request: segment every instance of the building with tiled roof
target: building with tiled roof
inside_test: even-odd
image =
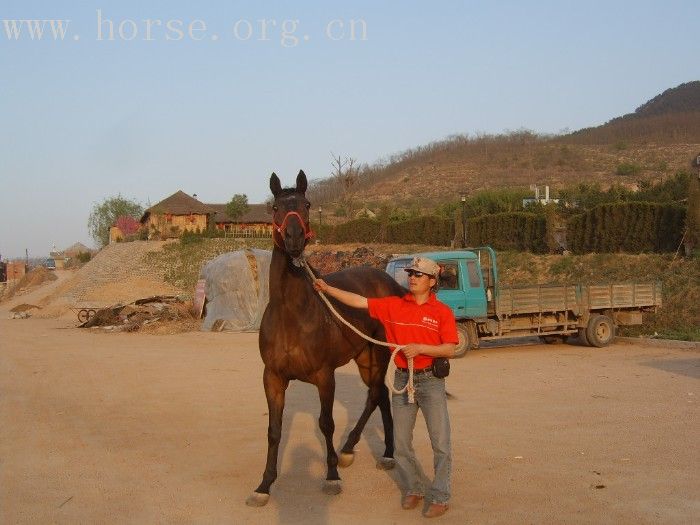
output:
[[[272,237],[272,215],[266,204],[250,204],[246,213],[234,219],[229,216],[226,211],[227,204],[206,204],[187,194],[182,191],[178,191],[147,209],[140,220],[142,227],[147,228],[149,238],[162,237],[176,237],[187,231],[204,231],[211,228],[216,228],[234,236],[253,237]]]
[[[215,212],[212,208],[180,190],[145,210],[140,220],[142,227],[147,228],[149,238],[160,236],[161,238],[170,237],[177,237],[185,231],[203,231],[207,229]]]
[[[226,212],[227,204],[208,204],[208,206],[215,210],[214,221],[217,229],[222,230],[233,236],[252,237],[271,237],[272,233],[272,213],[267,204],[249,204],[248,209],[245,213],[235,219],[230,217]]]

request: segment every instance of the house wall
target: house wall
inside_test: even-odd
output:
[[[123,241],[124,240],[124,236],[121,230],[121,229],[116,226],[111,226],[109,232],[109,243],[111,244],[119,241]]]
[[[6,267],[7,277],[8,281],[21,279],[25,275],[26,271],[26,266],[25,262],[21,261],[17,261],[13,262],[8,262]]]
[[[207,215],[194,214],[190,215],[171,215],[167,214],[161,215],[150,214],[148,224],[150,230],[157,230],[161,233],[169,236],[173,235],[172,228],[176,227],[180,229],[178,234],[187,231],[195,231],[198,229],[203,232],[207,227]]]
[[[256,237],[272,237],[273,228],[272,224],[264,223],[217,223],[215,228],[228,232],[241,232],[245,233],[245,236]]]

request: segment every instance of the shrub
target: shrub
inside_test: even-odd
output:
[[[598,252],[605,253],[622,251],[630,253],[657,252],[672,252],[678,248],[682,236],[685,217],[685,208],[675,204],[663,204],[644,202],[630,202],[600,205],[585,213],[572,217],[567,224],[567,237],[569,248],[576,253]]]
[[[639,174],[641,171],[641,167],[635,163],[629,162],[621,162],[617,167],[615,173],[620,176],[631,176]]]

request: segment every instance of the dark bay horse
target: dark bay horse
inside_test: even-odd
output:
[[[313,288],[310,277],[300,261],[310,236],[309,215],[310,202],[306,199],[307,180],[304,171],[299,171],[295,188],[282,188],[278,176],[273,173],[270,179],[270,186],[274,199],[273,209],[274,241],[270,270],[270,299],[262,319],[259,335],[259,347],[264,366],[263,381],[269,412],[267,460],[261,483],[245,503],[252,506],[261,506],[267,503],[271,486],[277,477],[277,464],[286,391],[289,381],[294,379],[313,384],[318,388],[321,408],[318,425],[324,436],[327,452],[327,476],[323,491],[334,495],[341,491],[337,456],[333,444],[334,422],[332,414],[335,389],[335,369],[354,359],[364,382],[369,388],[364,411],[341,449],[341,455],[351,464],[353,450],[368,419],[376,407],[380,406],[385,436],[385,450],[383,458],[386,468],[391,468],[393,460],[393,426],[387,389],[383,382],[390,355],[390,350],[369,343],[340,323],[331,313]],[[402,295],[406,292],[386,272],[366,267],[357,267],[323,276],[329,284],[370,297]],[[345,318],[367,335],[383,341],[384,333],[381,324],[368,316],[367,311],[346,307],[334,301],[334,306]]]

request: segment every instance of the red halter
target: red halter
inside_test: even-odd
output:
[[[290,216],[295,216],[298,220],[304,232],[304,237],[306,241],[315,235],[315,234],[311,229],[307,229],[306,225],[303,219],[298,212],[294,211],[289,211],[285,216],[281,224],[275,223],[273,218],[273,225],[276,233],[278,233],[280,237],[284,238],[284,233],[286,229],[288,220]],[[275,236],[273,234],[273,241],[279,248],[284,249],[284,246],[280,244]]]

